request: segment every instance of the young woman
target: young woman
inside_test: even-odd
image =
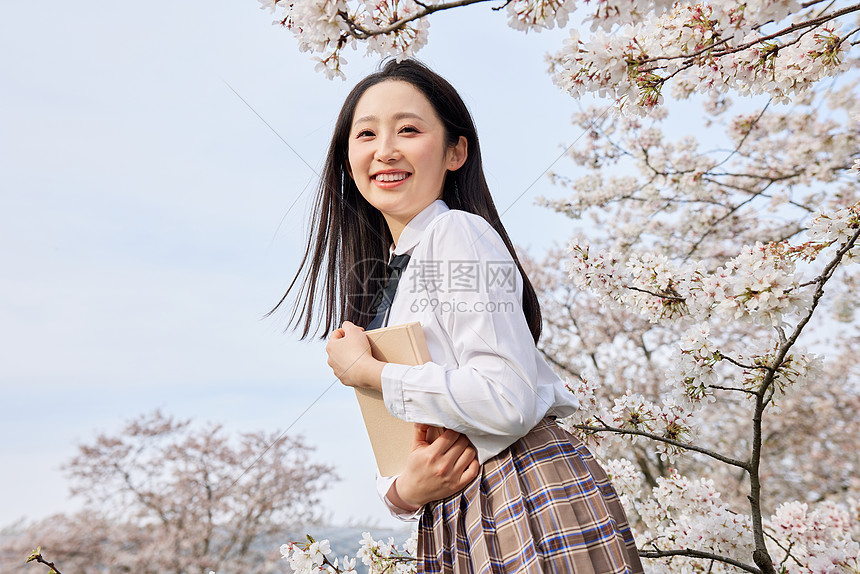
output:
[[[290,292],[304,269],[300,292],[303,339],[309,332],[321,288],[329,365],[344,385],[380,390],[391,414],[415,424],[415,440],[403,474],[378,479],[380,494],[394,515],[419,520],[418,572],[558,573],[599,574],[643,571],[627,520],[607,475],[579,440],[556,425],[553,418],[572,414],[579,405],[535,349],[542,328],[538,301],[497,213],[483,174],[478,138],[467,107],[449,83],[417,61],[388,62],[382,70],[363,79],[349,94],[338,118],[322,178],[314,217],[315,229]],[[364,328],[420,320],[433,361],[417,367],[382,362],[372,358]]]

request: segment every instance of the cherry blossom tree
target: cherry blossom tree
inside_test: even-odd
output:
[[[511,0],[491,2],[487,13],[505,11],[509,25],[525,31],[568,26],[570,37],[546,60],[557,87],[584,102],[606,100],[602,106],[585,105],[574,120],[586,136],[568,151],[572,162],[551,175],[560,193],[537,201],[569,217],[575,235],[569,243],[527,263],[541,298],[545,327],[540,349],[580,399],[583,409],[562,424],[588,441],[605,460],[631,516],[646,567],[655,572],[860,572],[860,422],[860,329],[856,318],[860,224],[860,99],[857,44],[860,40],[860,4],[837,1],[642,1]],[[330,77],[344,77],[344,51],[362,46],[371,55],[409,57],[428,42],[431,14],[486,0],[430,1],[260,0]],[[670,113],[682,99],[701,106],[694,135],[678,135]],[[286,553],[298,571],[327,566],[319,549],[297,544]]]
[[[310,461],[311,449],[299,439],[258,432],[231,436],[219,425],[199,426],[156,412],[131,420],[120,433],[98,435],[94,442],[80,446],[78,454],[64,468],[73,484],[72,492],[84,501],[84,509],[76,514],[52,516],[7,538],[0,548],[0,569],[4,572],[23,571],[24,557],[39,544],[62,571],[80,573],[127,571],[145,573],[269,572],[278,567],[277,545],[287,533],[314,523],[318,516],[318,494],[334,476],[331,466]]]

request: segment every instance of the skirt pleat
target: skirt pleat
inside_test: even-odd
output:
[[[579,439],[560,428],[551,419],[544,419],[527,435],[485,463],[479,476],[463,491],[449,498],[426,505],[419,522],[418,574],[538,574],[561,573],[592,574],[641,574],[642,567],[625,513],[606,473]]]

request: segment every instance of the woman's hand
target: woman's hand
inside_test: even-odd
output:
[[[411,511],[417,510],[423,504],[448,497],[462,490],[477,477],[480,469],[475,450],[465,436],[447,428],[438,435],[439,429],[422,424],[415,424],[412,449],[408,455],[406,469],[398,476],[387,494],[389,501],[404,510]],[[434,440],[433,434],[438,434]]]
[[[329,339],[325,349],[328,355],[328,363],[337,378],[346,386],[372,389],[381,391],[381,373],[385,363],[372,357],[369,342],[363,328],[345,320],[341,328],[335,330]]]

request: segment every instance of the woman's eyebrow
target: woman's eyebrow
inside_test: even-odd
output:
[[[400,112],[393,115],[392,118],[396,121],[404,119],[415,119],[423,121],[422,116],[413,112]],[[365,122],[371,122],[378,121],[378,117],[374,115],[367,115],[359,118],[354,121],[353,126]]]

